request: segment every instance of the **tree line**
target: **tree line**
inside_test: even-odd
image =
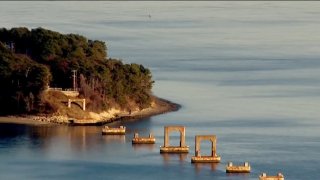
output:
[[[120,60],[114,59],[107,57],[107,48],[105,43],[101,41],[88,39],[83,36],[75,34],[63,34],[42,28],[30,29],[23,27],[9,29],[3,28],[0,29],[0,81],[2,84],[0,87],[0,102],[9,102],[7,103],[0,103],[0,114],[27,113],[33,113],[44,112],[50,110],[50,103],[43,100],[43,92],[49,84],[51,87],[72,88],[72,70],[77,70],[79,75],[76,79],[80,89],[80,96],[84,97],[88,99],[88,108],[95,111],[105,110],[111,107],[119,107],[125,109],[130,109],[135,107],[142,108],[150,106],[151,100],[152,76],[150,70],[139,64],[125,64]]]

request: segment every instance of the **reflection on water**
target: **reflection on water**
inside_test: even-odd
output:
[[[0,129],[0,136],[2,140],[6,137],[8,142],[15,138],[19,137],[19,133],[12,133],[15,132],[19,132],[23,135],[26,135],[30,141],[30,144],[44,150],[52,148],[55,144],[57,142],[61,141],[65,147],[69,147],[75,151],[86,151],[97,148],[101,146],[101,144],[122,144],[126,143],[126,135],[101,135],[101,127],[97,126],[43,126],[39,127],[33,126],[13,125],[9,124],[7,125],[1,124]]]
[[[230,178],[230,180],[237,179],[246,180],[250,179],[250,173],[226,173],[226,174],[229,180]]]
[[[104,141],[104,142],[109,143],[114,143],[114,142],[123,144],[126,143],[126,136],[124,135],[103,135],[102,138]]]
[[[44,126],[42,127],[29,127],[28,129],[28,133],[31,138],[32,139],[37,140],[41,140],[43,149],[44,148],[46,148],[51,145],[52,142],[55,142],[55,140],[61,140],[65,142],[68,146],[75,150],[81,150],[83,151],[88,149],[93,148],[99,144],[101,140],[97,137],[101,137],[101,127],[97,127],[91,126],[93,127],[77,126],[57,126],[53,127],[49,126]]]
[[[153,151],[155,148],[155,144],[132,144],[133,149],[136,151],[144,150]]]
[[[197,173],[201,172],[199,171],[210,169],[211,171],[215,171],[217,168],[219,164],[220,163],[193,163],[194,166]]]
[[[186,153],[174,154],[176,153],[161,153],[162,159],[163,157],[164,164],[168,165],[168,163],[169,165],[171,161],[177,161],[177,160],[182,163],[182,162],[186,161],[186,160],[188,156],[188,154]]]

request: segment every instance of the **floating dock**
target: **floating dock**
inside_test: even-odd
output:
[[[125,135],[126,129],[124,126],[120,126],[119,128],[111,128],[107,126],[104,126],[102,130],[102,134],[105,135]]]
[[[221,161],[221,157],[216,154],[216,136],[214,135],[199,135],[195,136],[195,156],[192,157],[191,160],[192,163],[218,163]],[[211,149],[211,156],[201,156],[200,151],[200,145],[202,140],[207,140],[211,141],[212,146]]]
[[[227,166],[226,167],[226,173],[250,173],[251,169],[251,168],[248,162],[246,162],[241,166],[242,165],[236,166],[234,166],[232,162],[229,162]]]
[[[161,146],[160,149],[160,153],[188,153],[189,151],[189,146],[186,146],[185,143],[185,127],[183,126],[165,126],[164,129],[164,136],[165,134],[164,141],[164,146]],[[179,131],[180,133],[180,146],[170,146],[169,141],[170,140],[169,133],[172,131]]]
[[[139,137],[139,135],[140,134],[136,133],[135,132],[134,137],[132,140],[132,144],[155,144],[156,139],[154,137],[150,132],[149,137]]]
[[[277,176],[267,176],[267,174],[266,173],[262,173],[259,177],[259,180],[284,180],[284,175],[282,173],[278,173]]]

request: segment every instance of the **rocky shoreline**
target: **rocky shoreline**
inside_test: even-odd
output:
[[[164,99],[158,98],[161,104],[160,105],[159,103],[157,108],[151,108],[150,110],[146,109],[139,112],[135,113],[134,114],[125,116],[117,117],[111,119],[107,122],[105,123],[109,123],[119,121],[136,120],[146,118],[153,116],[170,112],[178,111],[181,107],[181,105],[180,105]]]
[[[180,105],[164,99],[160,98],[156,98],[151,107],[137,111],[131,112],[131,113],[123,111],[118,110],[118,111],[113,110],[112,113],[106,113],[106,112],[98,114],[99,113],[89,112],[93,114],[91,118],[81,119],[77,119],[69,117],[62,115],[34,115],[12,116],[6,116],[0,117],[0,123],[10,123],[19,124],[38,125],[60,124],[71,125],[85,125],[83,126],[92,125],[101,125],[119,121],[136,120],[153,116],[170,112],[177,111],[181,107]]]

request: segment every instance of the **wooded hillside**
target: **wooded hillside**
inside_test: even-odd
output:
[[[89,99],[87,109],[95,111],[99,111],[114,107],[119,107],[125,109],[129,109],[137,107],[142,108],[150,106],[151,100],[151,89],[153,83],[151,73],[148,69],[141,65],[137,64],[124,64],[119,60],[113,59],[107,57],[107,48],[105,42],[94,40],[90,40],[80,35],[72,34],[63,34],[45,29],[39,28],[30,30],[25,27],[8,29],[4,28],[0,29],[0,79],[1,83],[0,90],[0,114],[34,113],[43,112],[54,112],[55,107],[45,100],[42,94],[46,87],[72,88],[72,70],[77,70],[77,87],[80,88],[80,96]]]

